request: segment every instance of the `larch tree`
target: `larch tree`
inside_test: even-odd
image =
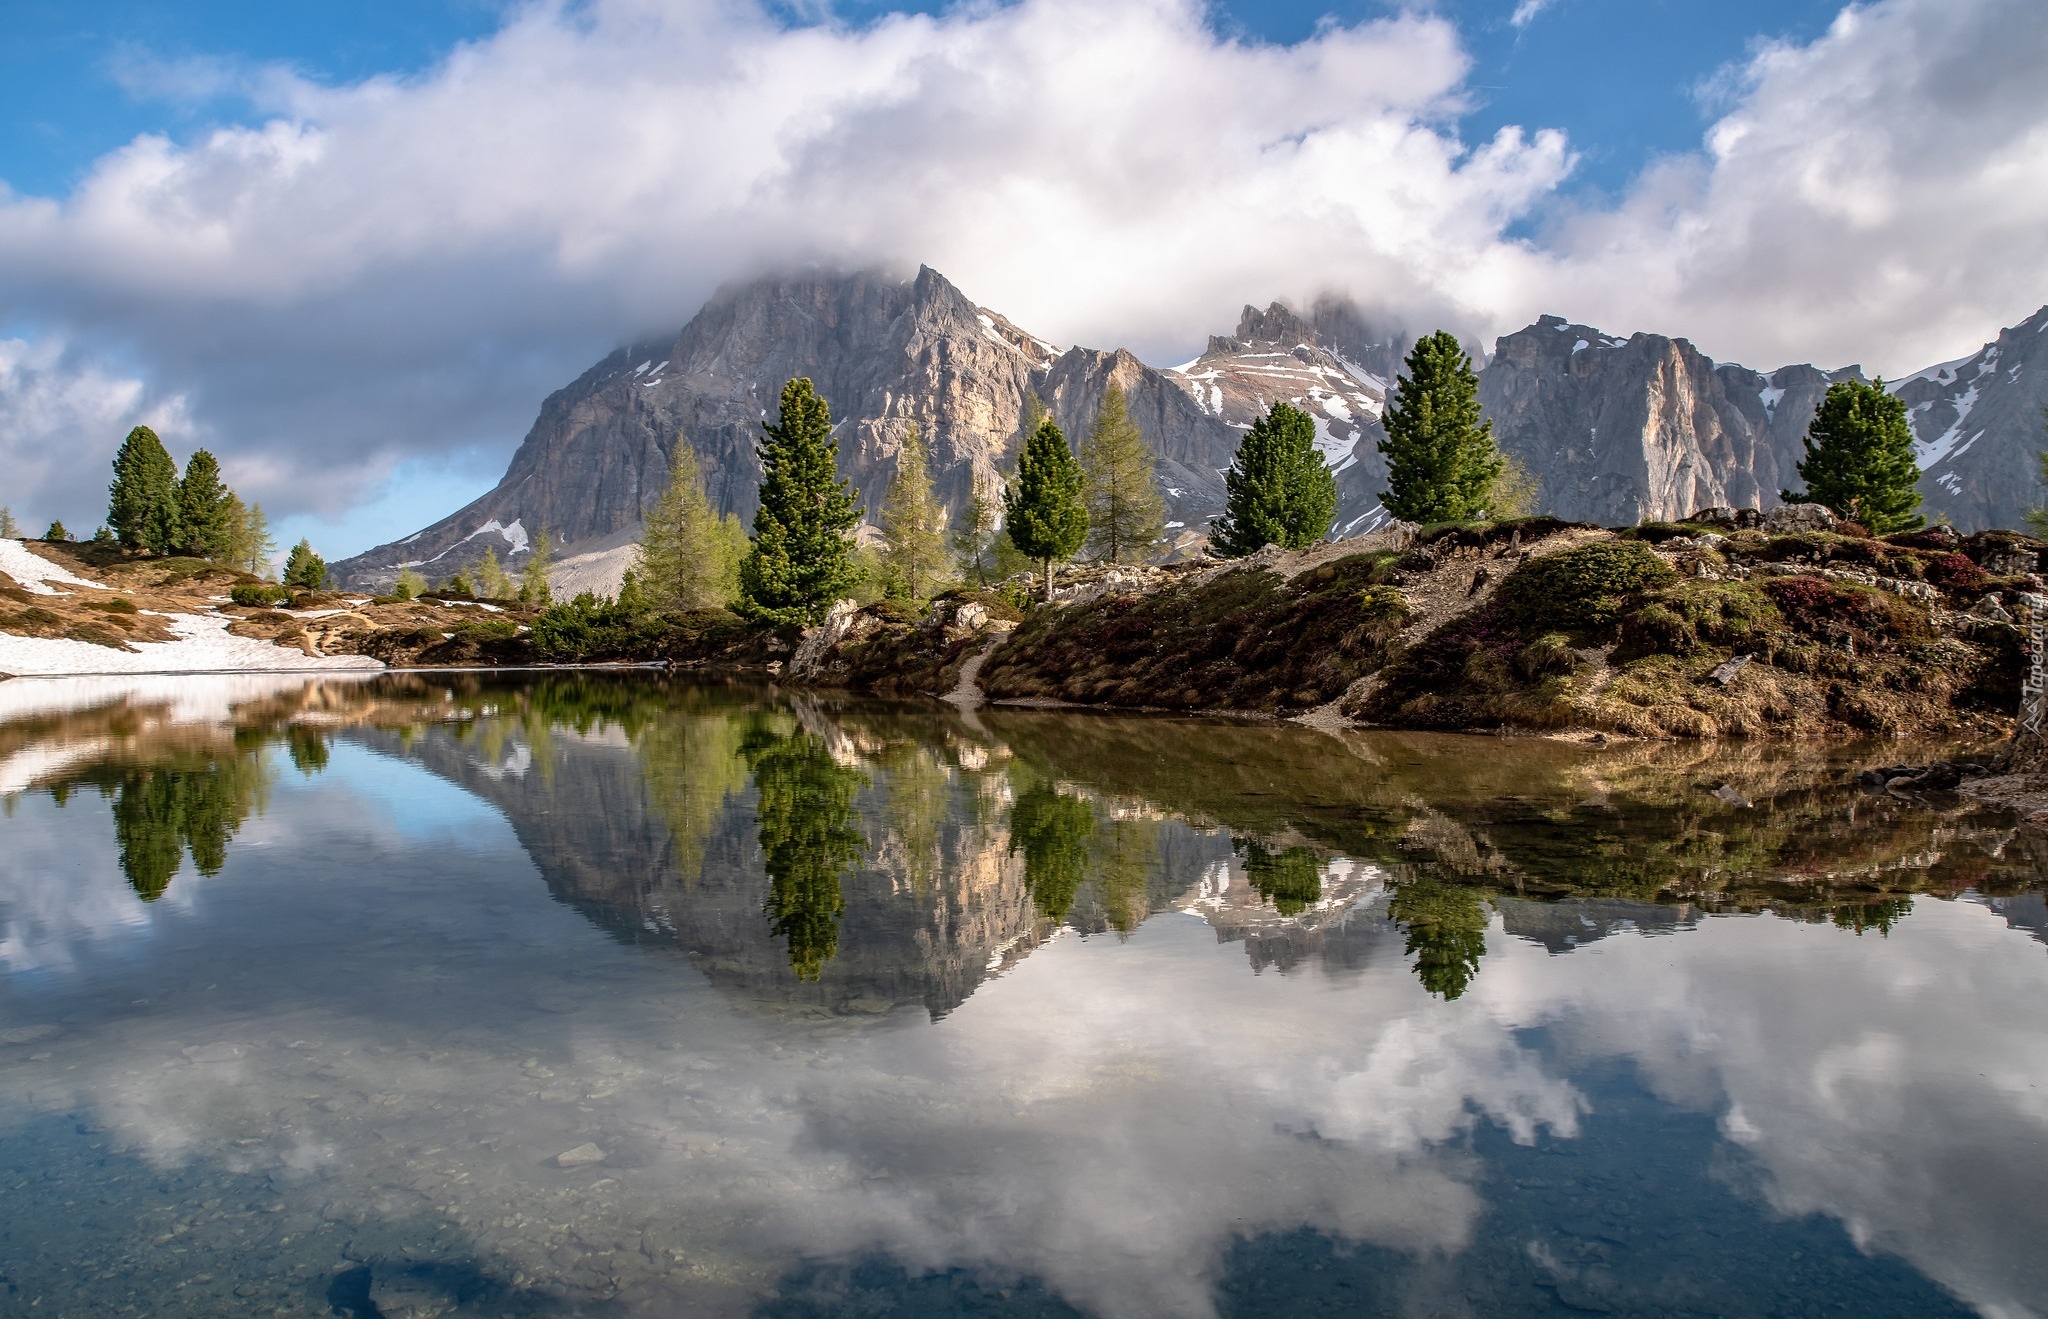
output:
[[[224,560],[229,552],[229,501],[234,496],[221,479],[218,462],[209,450],[199,449],[192,454],[177,485],[178,523],[181,547],[187,553],[203,558]]]
[[[777,422],[763,425],[765,438],[756,450],[764,468],[751,548],[740,569],[741,612],[759,619],[813,626],[822,621],[832,604],[854,586],[859,578],[851,535],[859,520],[855,491],[836,475],[837,450],[828,406],[808,378],[796,378],[784,385]]]
[[[259,575],[269,576],[276,547],[270,536],[267,519],[260,505],[248,505],[230,491],[224,512],[225,542],[222,560],[237,569]]]
[[[494,546],[486,544],[483,554],[472,574],[475,585],[475,594],[484,599],[509,599],[516,593],[516,587],[499,558]]]
[[[0,538],[12,539],[21,537],[20,527],[10,508],[0,505]]]
[[[993,569],[991,561],[1000,525],[999,504],[977,489],[961,513],[952,541],[956,561],[962,576],[981,589],[989,586]]]
[[[550,579],[555,549],[549,531],[543,526],[531,539],[529,557],[522,569],[518,597],[522,603],[547,606],[552,600]]]
[[[670,613],[725,608],[737,598],[739,566],[747,544],[738,519],[730,514],[721,518],[708,501],[697,456],[689,443],[679,439],[670,456],[669,479],[659,502],[648,515],[639,547],[639,575],[643,592],[654,610]]]
[[[895,475],[878,520],[884,539],[883,560],[886,589],[891,596],[918,603],[926,599],[946,568],[945,513],[933,496],[928,450],[914,422],[901,442]]]
[[[1335,479],[1315,446],[1315,419],[1304,411],[1276,401],[1266,415],[1256,420],[1241,441],[1225,478],[1227,497],[1224,513],[1211,524],[1211,552],[1219,557],[1242,557],[1272,543],[1294,551],[1307,548],[1328,533],[1337,505]]]
[[[122,544],[160,554],[170,552],[178,543],[178,469],[156,434],[148,426],[137,426],[127,435],[113,462],[115,476],[109,488],[110,501],[107,523]]]
[[[1088,547],[1110,563],[1144,556],[1164,535],[1165,506],[1153,479],[1154,457],[1142,431],[1130,416],[1126,395],[1113,383],[1105,391],[1098,414],[1082,447],[1081,462],[1085,478],[1085,502],[1089,517]]]
[[[1796,467],[1807,488],[1803,493],[1780,491],[1785,503],[1817,503],[1863,525],[1876,535],[1920,529],[1926,520],[1914,511],[1922,501],[1916,486],[1920,476],[1905,402],[1885,389],[1882,379],[1872,383],[1841,381],[1830,386],[1809,426],[1804,441],[1805,457]]]
[[[1053,564],[1071,559],[1086,543],[1090,516],[1083,500],[1085,478],[1060,429],[1050,416],[1045,416],[1027,438],[1015,481],[1005,494],[1007,533],[1020,551],[1043,566],[1046,598],[1049,602],[1053,588]]]
[[[1395,395],[1382,420],[1387,435],[1377,446],[1387,460],[1390,489],[1380,494],[1381,503],[1393,516],[1415,523],[1464,522],[1484,514],[1504,464],[1492,437],[1491,422],[1482,420],[1472,362],[1452,333],[1440,330],[1418,341],[1405,360],[1406,374],[1397,377]]]

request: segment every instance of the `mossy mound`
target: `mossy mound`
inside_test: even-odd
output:
[[[1349,714],[1375,722],[1419,728],[1587,727],[1645,736],[1701,737],[1992,731],[2016,699],[2016,632],[1989,624],[1952,636],[1938,630],[1929,603],[1850,581],[1799,574],[1740,579],[1719,577],[1722,556],[1705,551],[1686,560],[1705,576],[1680,577],[1645,537],[1620,537],[1532,560],[1507,577],[1489,603],[1442,626],[1388,666],[1381,684]],[[1782,563],[1811,555],[1825,564],[1838,544],[1877,545],[1867,539],[1787,537],[1760,546],[1759,561]],[[1976,564],[1957,552],[1899,551],[1916,556],[1920,577],[1968,581],[1959,598],[1978,584],[1961,570]],[[1732,672],[1720,667],[1741,655],[1747,666]]]
[[[1050,698],[1086,704],[1181,709],[1221,708],[1274,713],[1298,711],[1330,701],[1384,660],[1386,644],[1400,631],[1409,613],[1400,592],[1387,584],[1396,556],[1389,551],[1350,555],[1304,571],[1290,581],[1263,567],[1241,568],[1146,595],[1109,595],[1084,604],[1035,612],[981,672],[981,686],[993,698]]]

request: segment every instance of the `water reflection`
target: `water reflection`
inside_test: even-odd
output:
[[[0,1171],[32,1210],[1,1230],[10,1279],[111,1312],[154,1284],[157,1313],[235,1310],[230,1280],[286,1312],[506,1311],[811,1314],[899,1311],[1110,1314],[1697,1312],[1851,1311],[2028,1313],[2048,1282],[2030,1244],[2048,1224],[2029,1189],[2048,1164],[2048,1036],[2030,1008],[2047,980],[2038,846],[2003,817],[1952,801],[1867,798],[1842,786],[1844,761],[1780,748],[1572,747],[994,711],[979,716],[585,674],[527,683],[438,676],[299,686],[236,699],[88,699],[0,723],[9,848],[0,853]],[[147,914],[150,941],[57,944],[102,912]],[[429,836],[399,818],[435,788],[466,803],[459,827]],[[148,1226],[87,1228],[81,1191]]]
[[[779,733],[765,722],[755,724],[740,744],[740,753],[752,772],[756,796],[755,813],[769,892],[763,908],[775,936],[786,941],[790,966],[799,980],[816,981],[837,950],[839,920],[846,909],[840,883],[842,872],[865,853],[865,839],[854,826],[853,792],[871,782],[866,775],[837,763],[825,739],[805,732]]]

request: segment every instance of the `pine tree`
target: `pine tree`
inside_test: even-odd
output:
[[[45,534],[44,540],[54,542],[66,542],[71,539],[70,534],[60,519],[52,522]]]
[[[518,598],[523,603],[545,606],[552,602],[550,579],[554,550],[548,530],[543,526],[531,540],[529,558],[522,570]]]
[[[679,438],[670,458],[669,482],[659,502],[647,518],[639,547],[639,577],[651,607],[663,613],[725,608],[737,598],[739,563],[745,552],[745,538],[737,518],[729,515],[721,519],[708,503],[694,449]]]
[[[827,404],[807,377],[789,380],[782,392],[777,423],[762,425],[766,437],[756,451],[764,467],[751,550],[741,568],[742,612],[761,619],[807,625],[820,623],[832,604],[858,581],[850,535],[860,519],[854,491],[836,476],[837,449]]]
[[[178,472],[175,464],[155,433],[147,425],[132,428],[114,459],[115,478],[110,486],[109,526],[124,545],[161,554],[170,552],[178,542]]]
[[[1045,416],[1027,438],[1014,485],[1005,494],[1007,532],[1019,550],[1043,566],[1046,598],[1051,599],[1053,587],[1052,563],[1070,559],[1086,543],[1090,516],[1083,500],[1084,478],[1061,430],[1050,416]]]
[[[1221,557],[1242,557],[1272,543],[1294,551],[1307,548],[1328,533],[1337,503],[1335,480],[1315,446],[1315,419],[1301,410],[1276,402],[1265,416],[1256,420],[1241,441],[1225,478],[1227,497],[1225,512],[1210,526],[1211,553]]]
[[[192,454],[178,483],[177,492],[180,547],[188,554],[211,559],[224,559],[229,551],[229,501],[233,496],[221,480],[218,462],[209,451],[200,448]]]
[[[1382,419],[1387,434],[1377,447],[1387,459],[1390,489],[1380,495],[1382,505],[1397,518],[1419,523],[1467,521],[1487,513],[1486,501],[1503,466],[1494,442],[1490,420],[1482,422],[1472,362],[1451,333],[1441,330],[1418,341],[1406,359],[1407,374],[1397,378],[1396,397]]]
[[[1869,384],[1851,380],[1831,385],[1809,425],[1804,444],[1806,456],[1796,467],[1807,488],[1804,493],[1780,492],[1785,503],[1818,503],[1880,535],[1922,528],[1926,520],[1913,511],[1922,502],[1916,486],[1920,473],[1913,451],[1913,438],[1904,401],[1886,391],[1882,379]]]
[[[411,600],[427,589],[427,583],[423,576],[408,565],[401,568],[396,578],[392,593],[402,599]]]
[[[945,569],[944,511],[933,497],[928,452],[919,430],[913,422],[898,452],[896,473],[878,521],[885,540],[883,555],[885,578],[891,595],[913,602],[923,602]]]
[[[302,538],[293,548],[288,557],[282,583],[289,587],[298,587],[310,590],[319,590],[325,585],[327,572],[324,560],[314,552],[308,540]]]
[[[1086,479],[1085,503],[1089,514],[1089,548],[1111,563],[1134,557],[1142,558],[1164,535],[1164,505],[1153,478],[1154,456],[1140,428],[1130,417],[1125,393],[1113,383],[1106,389],[1096,419],[1082,448],[1081,460]]]

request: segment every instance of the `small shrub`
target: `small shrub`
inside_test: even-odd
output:
[[[115,598],[107,600],[88,603],[87,607],[104,613],[133,615],[139,612],[133,602],[124,598]]]
[[[1673,570],[1649,546],[1638,541],[1616,541],[1589,545],[1533,560],[1510,575],[1497,591],[1496,600],[1507,619],[1522,627],[1580,633],[1606,630],[1622,616],[1630,597],[1649,587],[1660,586],[1676,579]]]
[[[290,589],[282,585],[266,583],[243,583],[230,588],[230,599],[237,605],[256,608],[286,605],[291,602],[292,596]]]
[[[1925,566],[1926,580],[1947,590],[1965,593],[1977,592],[1988,588],[1990,577],[1980,566],[1961,553],[1951,551],[1938,554],[1928,559]]]
[[[1515,658],[1514,667],[1526,680],[1534,682],[1551,675],[1568,675],[1576,668],[1577,658],[1568,638],[1563,633],[1552,632],[1543,635],[1522,648]]]

